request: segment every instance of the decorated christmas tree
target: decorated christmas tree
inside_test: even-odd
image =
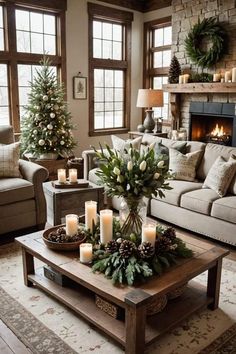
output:
[[[72,148],[76,145],[71,130],[73,127],[71,121],[71,115],[68,111],[67,104],[64,100],[64,88],[58,81],[48,59],[46,57],[40,62],[41,66],[37,71],[33,82],[31,82],[31,91],[28,100],[28,104],[25,108],[25,112],[22,123],[21,146],[23,153],[30,153],[35,157],[40,158],[45,158],[45,154],[54,154],[64,156],[68,156],[72,154]]]
[[[178,60],[175,55],[172,58],[169,71],[168,78],[168,82],[172,84],[174,83],[178,83],[179,81],[179,75],[181,75],[181,68]]]

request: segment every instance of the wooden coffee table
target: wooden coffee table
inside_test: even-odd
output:
[[[110,336],[123,346],[126,354],[143,354],[146,346],[154,341],[161,335],[175,326],[180,322],[202,307],[207,306],[212,310],[218,308],[222,262],[222,258],[230,253],[227,250],[200,240],[195,240],[189,236],[179,235],[194,252],[194,258],[181,260],[179,264],[172,267],[160,277],[154,276],[145,283],[137,287],[119,287],[113,286],[110,280],[105,278],[103,274],[94,274],[89,266],[80,264],[77,252],[61,253],[48,249],[44,244],[42,238],[42,232],[38,232],[15,239],[22,246],[24,280],[26,286],[36,286],[48,293],[72,309],[95,326]],[[187,289],[179,298],[169,301],[166,307],[161,313],[151,316],[146,316],[146,309],[150,302],[159,296],[170,292],[187,282],[189,282]],[[35,269],[34,260],[35,257],[76,282],[76,287],[63,287],[44,277],[42,269]],[[97,308],[94,301],[96,294],[110,302],[123,308],[125,312],[125,320],[119,320],[114,318]],[[208,271],[208,280],[206,288],[191,279],[205,271]]]

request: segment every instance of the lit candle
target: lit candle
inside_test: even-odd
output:
[[[236,82],[236,68],[233,68],[232,71],[232,82]]]
[[[77,169],[69,169],[69,182],[72,183],[76,183],[77,181]]]
[[[184,79],[184,75],[180,75],[179,78],[179,84],[183,84]]]
[[[189,74],[185,74],[184,76],[183,74],[183,82],[184,84],[188,83],[190,75]]]
[[[78,230],[78,216],[74,214],[69,214],[67,215],[66,216],[66,234],[70,236],[73,236],[77,234]]]
[[[97,218],[97,202],[95,201],[86,201],[85,204],[85,224],[87,231],[89,228],[91,232],[93,229],[93,223],[96,224]]]
[[[61,183],[65,183],[66,181],[66,170],[64,169],[58,169],[57,173],[58,175],[58,182]]]
[[[92,261],[92,244],[90,243],[82,243],[80,246],[80,262],[83,263],[91,263]]]
[[[215,73],[213,76],[213,82],[219,82],[221,79],[221,74],[219,73]]]
[[[226,71],[225,74],[225,81],[226,83],[230,81],[231,79],[231,71]]]
[[[154,246],[155,246],[156,234],[156,225],[152,224],[143,224],[142,229],[142,242],[149,242]]]
[[[102,244],[105,244],[112,240],[113,228],[113,211],[108,209],[106,209],[100,211],[100,240]]]

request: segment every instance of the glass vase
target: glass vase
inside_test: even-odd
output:
[[[122,202],[121,202],[119,215],[120,217],[121,228],[121,232],[123,236],[128,236],[132,233],[139,234],[141,234],[142,224],[146,222],[147,210],[147,205],[143,197],[139,198],[135,197],[131,197],[133,198],[123,198]]]

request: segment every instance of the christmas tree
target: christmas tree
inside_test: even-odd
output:
[[[178,60],[175,55],[172,58],[169,71],[168,78],[168,82],[172,84],[173,83],[178,83],[179,81],[179,77],[181,74],[181,68]]]
[[[67,103],[64,100],[64,87],[59,83],[47,58],[43,58],[40,63],[41,67],[37,70],[33,82],[30,83],[31,89],[28,100],[28,105],[24,107],[25,109],[25,113],[22,122],[21,147],[23,153],[32,153],[34,157],[39,157],[43,154],[54,153],[63,156],[69,156],[72,152],[73,147],[76,145],[72,135],[71,129],[73,128],[71,121],[71,115],[68,111]]]

